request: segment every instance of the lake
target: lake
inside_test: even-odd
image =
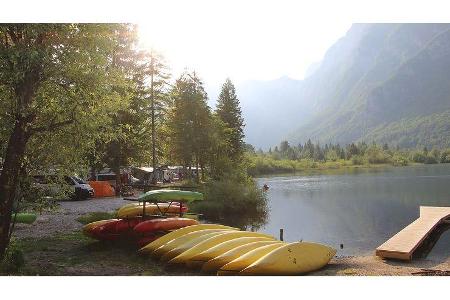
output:
[[[438,206],[450,206],[450,164],[439,165],[427,165],[370,169],[338,170],[325,173],[266,177],[257,179],[259,185],[267,184],[270,188],[267,192],[270,210],[268,221],[259,231],[279,237],[279,229],[284,228],[284,241],[312,241],[327,244],[338,249],[337,255],[362,255],[373,254],[376,248],[419,216],[419,205]],[[447,230],[442,236],[428,256],[428,258],[450,256],[450,230]],[[340,244],[345,245],[341,251]]]

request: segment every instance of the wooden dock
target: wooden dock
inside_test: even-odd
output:
[[[450,207],[436,207],[420,206],[420,217],[406,227],[376,249],[376,255],[385,258],[390,258],[404,260],[412,260],[414,252],[417,250],[426,239],[439,225],[448,223],[450,219]]]

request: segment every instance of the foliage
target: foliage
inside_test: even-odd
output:
[[[15,240],[11,240],[9,244],[4,257],[3,260],[0,260],[0,275],[4,274],[5,275],[13,274],[18,272],[25,264],[24,253],[20,248]]]
[[[124,37],[132,34],[132,27],[127,24],[2,24],[0,28],[0,99],[0,117],[2,128],[0,135],[0,143],[3,161],[3,169],[0,179],[1,212],[0,257],[4,254],[8,243],[12,208],[20,182],[22,177],[34,171],[40,171],[54,168],[71,170],[73,165],[80,169],[86,165],[86,154],[99,138],[103,138],[102,129],[110,125],[111,116],[123,107],[127,106],[128,100],[120,91],[126,84],[126,77],[122,70],[114,65],[114,53],[117,48],[126,48],[130,46]]]
[[[193,207],[194,210],[205,215],[210,221],[226,224],[244,229],[247,228],[256,229],[266,223],[268,214],[267,199],[262,189],[257,186],[253,179],[249,178],[243,181],[239,181],[232,177],[230,178],[223,178],[219,180],[212,180],[205,184],[205,201],[196,203]]]
[[[410,162],[421,163],[444,163],[449,162],[450,154],[450,149],[446,149],[442,150],[436,149],[429,151],[425,148],[420,150],[407,150],[398,148],[392,149],[387,143],[382,146],[373,143],[370,146],[363,142],[347,144],[343,148],[338,144],[326,144],[323,147],[318,144],[314,145],[309,139],[304,145],[292,146],[286,141],[281,141],[280,146],[266,152],[261,151],[255,152],[250,151],[246,152],[246,156],[248,163],[248,173],[253,176],[262,174],[281,173],[287,173],[313,169],[332,169],[353,166],[364,166],[390,164],[396,166],[407,166]]]
[[[195,72],[189,73],[185,72],[176,81],[171,92],[171,99],[172,103],[171,108],[168,114],[167,130],[169,137],[169,154],[170,160],[174,163],[179,163],[186,167],[196,166],[203,169],[208,159],[208,149],[210,149],[210,142],[211,114],[210,109],[207,104],[207,95],[204,89],[202,82]]]

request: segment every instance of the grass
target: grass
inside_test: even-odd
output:
[[[115,211],[113,212],[94,212],[82,215],[76,219],[79,222],[83,224],[87,224],[93,222],[101,220],[112,219],[117,217],[117,215]]]
[[[23,253],[25,264],[17,271],[13,273],[7,273],[0,271],[0,275],[53,275],[57,276],[64,275],[200,275],[200,273],[184,268],[179,268],[169,267],[165,264],[145,256],[138,255],[137,248],[133,243],[107,243],[96,241],[84,236],[81,232],[75,231],[70,233],[58,235],[52,237],[38,238],[25,238],[16,241],[17,246]]]

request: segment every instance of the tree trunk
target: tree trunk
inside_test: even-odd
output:
[[[2,172],[0,176],[0,260],[3,259],[10,240],[10,229],[13,205],[15,198],[16,190],[19,180],[19,175],[29,136],[26,130],[26,121],[22,119],[21,120],[17,120],[9,140]]]
[[[116,175],[116,185],[115,192],[116,196],[120,196],[121,193],[122,183],[120,171],[120,167],[116,167],[115,166],[114,171]]]
[[[200,183],[199,172],[199,159],[197,154],[196,161],[196,182],[199,183]]]
[[[151,91],[151,119],[152,141],[152,161],[153,175],[157,174],[156,173],[156,138],[155,133],[156,135],[155,124],[155,113],[154,92],[154,63],[153,52],[151,55],[151,81],[150,85]],[[156,184],[157,183],[156,176],[153,176],[152,180],[152,184]]]

